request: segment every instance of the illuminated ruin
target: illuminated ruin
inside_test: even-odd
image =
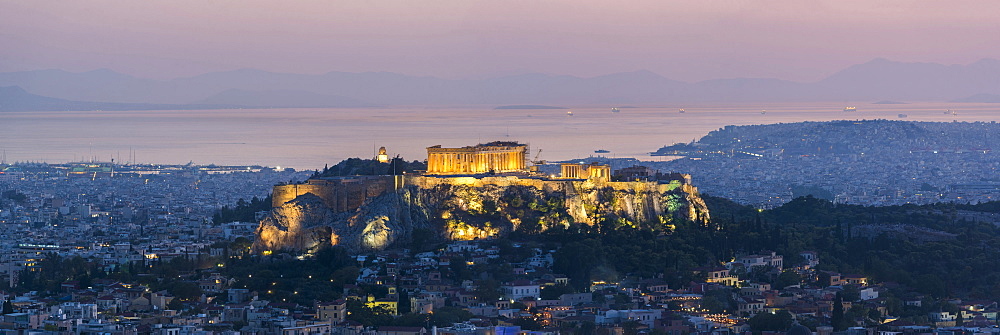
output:
[[[596,163],[586,164],[562,163],[561,166],[561,177],[565,179],[577,179],[600,180],[604,180],[606,181],[611,179],[611,170],[610,166]]]
[[[633,176],[627,181],[613,181],[610,165],[561,163],[561,176],[534,173],[526,164],[527,145],[514,142],[492,142],[459,148],[429,147],[426,173],[396,175],[329,177],[314,178],[302,183],[276,185],[273,190],[273,210],[261,222],[254,248],[258,252],[283,249],[313,252],[323,246],[338,245],[357,250],[383,249],[398,241],[406,241],[416,228],[435,231],[441,239],[464,240],[490,238],[516,231],[539,232],[556,227],[568,228],[574,225],[607,225],[669,231],[676,227],[676,220],[688,220],[705,226],[709,221],[708,210],[688,174],[667,174],[641,180]]]
[[[513,142],[499,141],[458,148],[444,148],[439,145],[427,148],[428,155],[427,162],[427,174],[439,175],[462,174],[501,173],[509,172],[524,171],[527,167],[525,159],[528,145]]]

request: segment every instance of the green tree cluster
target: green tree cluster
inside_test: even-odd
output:
[[[241,197],[233,207],[228,206],[224,206],[213,214],[213,223],[218,224],[232,222],[256,222],[256,213],[262,211],[270,210],[272,205],[272,194],[266,197],[261,199],[254,197],[248,202]]]
[[[400,175],[406,172],[411,172],[419,170],[426,170],[426,163],[418,161],[408,162],[397,156],[385,164],[373,159],[349,158],[337,163],[336,165],[327,167],[313,175],[313,177],[330,177],[343,176],[366,175]]]

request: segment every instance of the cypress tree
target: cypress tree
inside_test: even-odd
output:
[[[835,297],[833,302],[833,306],[831,318],[831,325],[834,329],[834,331],[842,331],[846,329],[844,325],[844,313],[841,294],[838,292]]]
[[[2,314],[7,315],[5,314],[10,314],[14,312],[13,307],[13,306],[10,300],[5,300],[2,306]]]

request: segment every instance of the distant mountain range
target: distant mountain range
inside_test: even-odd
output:
[[[500,110],[530,110],[551,109],[569,109],[565,107],[552,106],[540,105],[506,105],[504,106],[499,106],[493,109]]]
[[[0,88],[0,112],[50,111],[63,111],[67,110],[88,111],[100,110],[105,111],[150,110],[208,109],[220,109],[235,108],[239,106],[215,104],[159,104],[137,103],[120,103],[75,101],[41,96],[29,93],[19,86],[9,86]]]
[[[238,89],[230,89],[200,101],[201,104],[224,105],[231,105],[249,107],[259,107],[270,108],[274,107],[297,108],[340,107],[373,107],[373,104],[346,97],[331,95],[326,95],[307,91],[289,90],[254,91]]]
[[[356,107],[411,104],[578,105],[668,104],[730,102],[881,101],[952,101],[1000,94],[1000,61],[987,59],[966,65],[946,65],[931,63],[908,63],[876,59],[869,62],[852,66],[819,81],[807,83],[761,78],[717,79],[691,83],[672,80],[648,71],[627,72],[587,78],[561,75],[529,74],[482,79],[456,80],[378,72],[355,73],[337,72],[315,75],[278,73],[249,69],[210,73],[192,77],[163,80],[139,78],[107,70],[76,73],[59,70],[46,70],[0,73],[0,86],[17,86],[38,97],[38,106],[78,109],[68,102],[104,101],[122,103],[189,105],[214,105],[236,107]],[[48,99],[63,99],[59,103]]]
[[[980,103],[1000,103],[1000,95],[994,94],[976,94],[971,96],[959,99],[952,100],[951,102],[957,102]]]

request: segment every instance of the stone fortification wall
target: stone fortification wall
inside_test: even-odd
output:
[[[279,207],[283,204],[305,194],[310,193],[319,197],[324,200],[324,203],[333,196],[328,192],[330,188],[325,185],[310,183],[305,183],[303,184],[289,184],[275,185],[272,190],[272,207]]]
[[[376,197],[395,187],[395,176],[357,176],[353,177],[318,179],[310,179],[306,183],[278,185],[273,187],[273,194],[272,207],[276,208],[305,194],[312,194],[322,199],[323,203],[333,211],[338,213],[355,210],[364,204],[369,198]]]

